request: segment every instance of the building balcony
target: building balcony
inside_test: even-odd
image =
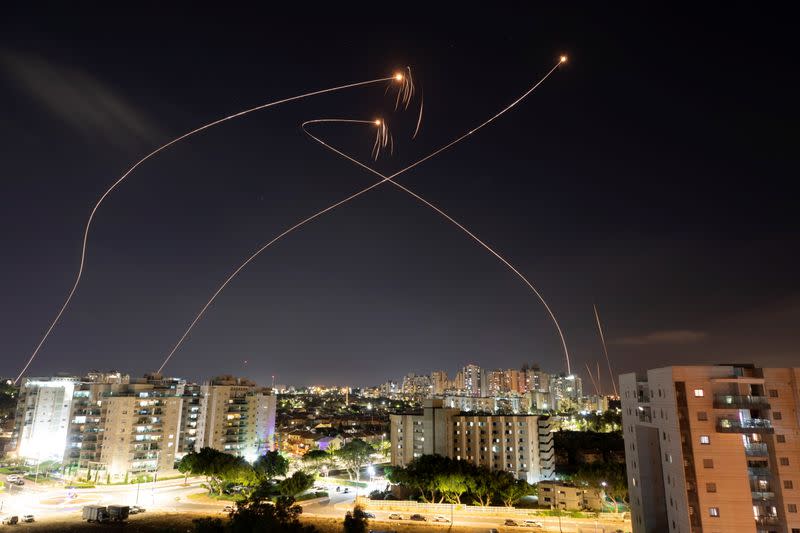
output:
[[[770,491],[751,491],[752,499],[756,501],[760,501],[773,500],[775,499],[775,493]]]
[[[781,524],[780,520],[777,516],[771,515],[761,515],[763,516],[756,517],[755,521],[758,526],[775,526]]]
[[[742,420],[727,418],[718,418],[716,428],[717,432],[722,433],[774,433],[770,420],[755,418]]]
[[[763,467],[748,467],[748,473],[749,477],[754,478],[769,478],[773,475],[769,468]]]
[[[745,445],[745,452],[747,456],[768,456],[768,449],[766,443],[750,443]]]
[[[770,407],[767,397],[762,396],[740,395],[731,395],[715,394],[713,405],[715,409],[769,409]]]

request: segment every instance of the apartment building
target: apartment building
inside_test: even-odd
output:
[[[276,397],[270,390],[259,387],[253,382],[246,379],[226,375],[217,377],[201,386],[200,408],[203,414],[197,427],[196,448],[209,447],[228,453],[244,456],[247,460],[252,460],[274,447]]]
[[[481,415],[465,414],[459,409],[444,407],[443,400],[427,400],[421,414],[406,414],[390,415],[391,456],[393,465],[404,466],[421,455],[436,454],[468,461],[476,465],[510,472],[520,479],[535,482],[553,477],[555,462],[551,426],[548,418],[528,415]]]
[[[579,408],[583,397],[582,381],[581,378],[574,374],[558,374],[549,376],[549,386],[551,409],[558,410],[562,410],[572,408]]]
[[[515,394],[509,394],[500,396],[486,397],[478,397],[448,394],[444,396],[444,406],[450,408],[458,409],[462,411],[480,412],[495,413],[500,412],[513,413],[528,412],[522,409],[522,397]]]
[[[451,386],[447,373],[444,371],[433,371],[430,376],[431,384],[431,394],[435,396],[443,395]]]
[[[89,477],[98,481],[120,481],[129,476],[174,469],[174,463],[190,451],[206,446],[253,458],[273,447],[276,401],[271,392],[245,380],[224,376],[201,387],[176,378],[166,378],[156,373],[133,379],[118,372],[92,372],[82,378],[74,377],[26,378],[21,386],[12,438],[7,449],[11,454],[33,462],[51,460],[62,461],[70,477]]]
[[[800,403],[800,368],[758,368],[752,365],[722,365],[718,366],[677,366],[649,370],[644,375],[626,374],[619,377],[632,523],[634,533],[665,532],[697,533],[756,532],[800,533],[800,428],[798,418]]]
[[[557,481],[541,481],[538,485],[538,495],[540,504],[549,506],[552,509],[556,509],[568,511],[578,511],[582,510],[599,511],[603,510],[603,495],[599,489],[586,487],[579,487],[567,482]]]
[[[80,380],[77,376],[60,377],[24,378],[20,388],[14,426],[11,439],[6,450],[19,457],[23,457],[35,461],[62,460],[69,428],[73,393]]]
[[[186,383],[182,380],[149,373],[143,378],[120,380],[112,376],[101,377],[99,381],[90,376],[77,386],[73,394],[69,430],[63,453],[63,460],[69,474],[80,477],[86,476],[101,481],[119,481],[129,476],[173,469],[176,460],[188,451],[181,446],[189,441],[181,441],[181,435],[186,433],[190,419],[184,418],[185,409],[184,398]]]

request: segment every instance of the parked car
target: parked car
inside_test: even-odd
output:
[[[129,512],[129,514],[137,514],[145,512],[146,510],[145,508],[138,506],[131,506]]]
[[[393,520],[401,520],[403,519],[401,515],[397,513],[391,513],[390,515],[389,513],[388,519]]]
[[[15,525],[19,523],[19,517],[16,515],[8,515],[2,517],[2,521],[0,521],[3,525]]]
[[[376,518],[374,514],[369,512],[365,512],[364,511],[363,516],[369,519],[374,519]]]
[[[234,507],[231,505],[227,505],[223,508],[223,512],[230,513],[234,512]]]
[[[30,514],[26,514],[28,515],[23,515],[21,519],[21,522],[27,523],[31,523],[35,521],[34,515]]]
[[[343,489],[343,493],[349,493],[350,491],[350,489],[346,487]]]
[[[506,519],[504,523],[505,526],[519,526],[519,525],[515,520],[511,519]]]
[[[434,522],[450,522],[450,519],[449,519],[443,515],[435,515],[432,520]]]
[[[542,523],[538,521],[530,519],[528,519],[523,522],[524,527],[542,528],[544,527]]]
[[[487,533],[499,533],[499,532],[496,528],[492,528],[488,530]]]
[[[427,521],[427,519],[422,515],[418,514],[414,514],[410,516],[410,520],[415,521]]]

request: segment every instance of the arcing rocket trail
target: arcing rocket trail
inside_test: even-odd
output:
[[[394,76],[353,83],[310,92],[256,106],[222,118],[201,126],[175,138],[151,152],[139,160],[115,181],[100,197],[95,204],[86,223],[82,244],[79,268],[73,285],[65,301],[54,319],[49,326],[14,382],[16,384],[29,367],[68,306],[80,283],[85,265],[86,253],[89,233],[95,214],[108,195],[119,185],[137,168],[143,163],[171,146],[189,137],[227,121],[264,109],[314,96],[356,87],[392,81],[402,83],[398,92],[398,105],[401,101],[406,107],[413,93],[413,81],[407,76],[399,73]]]
[[[406,187],[392,180],[393,179],[441,153],[469,137],[513,108],[537,88],[562,64],[567,60],[563,55],[553,68],[546,73],[540,80],[510,104],[476,127],[403,169],[389,176],[384,175],[323,141],[306,130],[306,125],[323,122],[341,122],[373,124],[381,128],[386,126],[380,121],[361,121],[342,119],[321,119],[308,121],[303,124],[303,129],[308,135],[328,149],[383,179],[347,197],[304,219],[285,230],[253,253],[241,264],[232,273],[217,289],[195,317],[163,362],[158,371],[161,372],[197,323],[217,297],[234,278],[253,260],[265,250],[288,234],[328,212],[356,198],[388,181],[435,211],[460,229],[503,263],[529,287],[544,305],[558,332],[566,360],[567,372],[571,373],[569,354],[564,335],[552,310],[539,292],[529,280],[508,261],[491,247],[442,210]]]

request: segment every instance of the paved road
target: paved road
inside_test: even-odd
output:
[[[153,512],[190,512],[214,514],[221,514],[226,502],[205,503],[187,499],[190,494],[204,492],[201,478],[190,478],[187,486],[182,479],[135,485],[114,485],[91,489],[78,489],[74,499],[67,499],[67,490],[62,487],[25,485],[22,489],[0,495],[0,504],[4,513],[25,514],[31,513],[40,517],[44,517],[79,513],[82,507],[89,504],[107,504],[139,505]],[[477,532],[495,528],[503,532],[520,533],[531,531],[542,531],[572,533],[612,533],[622,526],[599,523],[578,522],[564,517],[559,525],[558,518],[537,516],[536,520],[541,522],[545,528],[505,527],[503,518],[472,516],[456,512],[453,516],[455,526],[474,528]],[[363,493],[365,489],[336,492],[335,485],[325,485],[331,497],[299,503],[303,506],[305,515],[329,518],[342,518],[347,510],[351,510],[357,493]],[[392,511],[369,510],[377,517],[370,521],[376,526],[387,529],[398,522],[387,518]],[[415,523],[433,529],[443,531],[450,526],[449,522],[438,523],[432,522],[434,514],[424,514],[428,521]],[[402,512],[403,523],[408,523],[410,513]],[[623,530],[629,531],[629,526]]]

